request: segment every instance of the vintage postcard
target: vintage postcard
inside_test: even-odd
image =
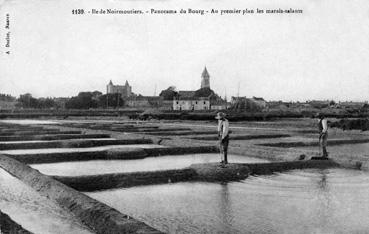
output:
[[[363,0],[73,0],[0,0],[0,233],[278,233],[369,233],[369,171],[369,4]]]

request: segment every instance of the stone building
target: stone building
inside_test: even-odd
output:
[[[209,110],[210,108],[210,100],[207,98],[200,98],[182,97],[184,98],[179,97],[178,99],[173,100],[173,110]]]
[[[125,84],[126,85],[114,85],[112,81],[110,80],[109,84],[107,86],[107,94],[121,94],[122,97],[131,97],[132,95],[132,88],[129,84],[127,80]]]
[[[213,110],[225,110],[229,108],[230,107],[227,102],[226,100],[221,99],[217,99],[215,100],[211,100],[210,103],[210,109]]]
[[[159,96],[145,96],[139,95],[137,96],[133,96],[126,99],[126,104],[128,107],[141,108],[157,108],[163,106],[163,98]]]

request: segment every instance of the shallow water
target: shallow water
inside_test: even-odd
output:
[[[45,142],[49,142],[51,141],[39,140],[29,140],[23,141],[23,140],[21,141],[3,141],[5,142],[0,141],[0,145],[3,144],[15,144],[28,143],[32,143]]]
[[[161,145],[149,144],[134,144],[132,145],[111,145],[94,147],[82,148],[56,148],[34,149],[28,149],[10,150],[6,150],[0,151],[0,153],[5,154],[10,154],[14,155],[19,154],[39,154],[69,152],[90,152],[102,151],[111,149],[138,148],[160,148],[165,147]]]
[[[12,176],[2,169],[0,167],[0,210],[10,216],[10,218],[19,224],[25,229],[34,233],[48,233],[52,234],[59,233],[87,233],[91,233],[83,226],[73,216],[51,201],[40,195],[34,190],[16,178]]]
[[[310,169],[308,170],[296,170],[269,176],[251,177],[241,182],[234,182],[226,184],[210,183],[180,183],[160,185],[145,186],[88,193],[88,195],[146,223],[162,231],[172,233],[294,233],[368,233],[369,227],[369,174],[361,171],[338,169],[320,170]]]
[[[49,175],[72,176],[89,175],[113,173],[119,173],[143,171],[153,171],[160,170],[179,169],[184,168],[196,163],[220,162],[220,158],[219,154],[193,154],[191,155],[165,156],[157,157],[151,157],[135,160],[96,160],[90,161],[68,162],[41,164],[32,164],[31,167],[38,170],[42,173]],[[268,161],[256,158],[245,157],[245,156],[229,155],[229,162],[249,163],[258,162],[266,162]]]
[[[10,120],[0,120],[0,123],[5,123],[16,124],[27,125],[44,124],[58,124],[58,122],[57,121],[43,120],[26,119],[16,120],[18,119],[14,119]]]

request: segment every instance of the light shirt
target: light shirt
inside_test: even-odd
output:
[[[219,120],[218,123],[218,132],[222,137],[223,140],[229,133],[229,123],[227,119],[223,120]]]
[[[328,126],[327,119],[322,119],[320,120],[319,121],[319,125],[321,124],[322,131],[321,129],[322,132],[320,133],[327,133],[328,131]]]
[[[322,129],[323,127],[322,132],[322,133],[326,133],[328,129],[327,120],[326,119],[322,119],[321,124],[322,122]]]

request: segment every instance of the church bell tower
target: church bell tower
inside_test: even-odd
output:
[[[202,76],[201,83],[201,88],[210,88],[210,76],[207,70],[206,65],[202,73],[202,74],[201,78]]]

